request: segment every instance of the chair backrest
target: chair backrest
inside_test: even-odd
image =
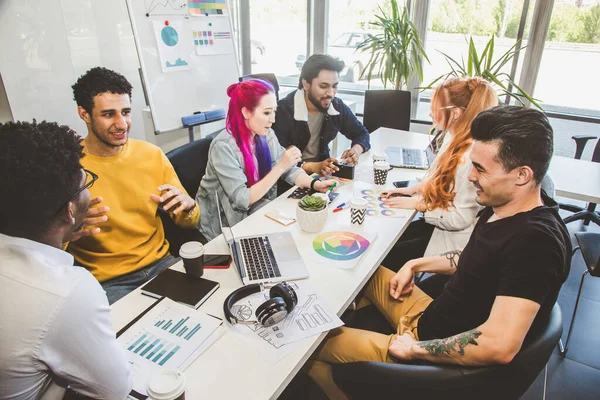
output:
[[[360,399],[391,398],[402,392],[402,398],[414,396],[419,399],[442,398],[491,399],[517,399],[522,396],[544,368],[559,340],[563,330],[561,310],[556,303],[546,321],[539,321],[539,328],[528,336],[521,350],[511,363],[502,366],[480,367],[469,367],[446,365],[426,365],[392,364],[376,362],[358,362],[332,365],[334,381],[351,399]]]
[[[205,172],[208,160],[208,154],[212,138],[208,137],[189,143],[173,150],[166,154],[183,186],[191,197],[194,198],[196,194],[203,176]]]
[[[411,104],[411,94],[409,91],[395,90],[368,90],[365,92],[363,124],[370,134],[380,127],[385,127],[409,131],[410,126]]]
[[[275,90],[275,93],[277,101],[279,100],[279,86],[278,81],[274,73],[260,73],[258,74],[251,74],[240,77],[239,80],[241,82],[251,79],[259,79],[264,80],[270,82],[273,86]]]
[[[591,161],[600,163],[600,140],[597,142],[592,155]]]

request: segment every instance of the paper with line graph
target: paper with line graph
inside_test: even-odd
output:
[[[219,319],[177,303],[169,299],[165,298],[140,319],[117,339],[125,351],[127,359],[131,365],[133,374],[133,389],[140,393],[145,395],[148,380],[154,372],[162,368],[175,368],[184,369],[200,354],[199,350],[220,337],[217,330],[222,323]]]
[[[294,310],[281,322],[271,327],[267,328],[260,326],[244,325],[235,326],[236,331],[247,337],[252,337],[256,342],[260,342],[264,345],[278,349],[285,345],[332,329],[344,325],[341,320],[322,300],[312,287],[306,283],[289,282],[298,294],[298,303]],[[268,290],[248,297],[235,304],[232,308],[232,312],[239,318],[246,320],[255,320],[254,310],[270,297]]]

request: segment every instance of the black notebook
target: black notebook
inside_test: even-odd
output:
[[[184,273],[170,269],[166,269],[156,277],[141,288],[143,294],[156,298],[167,297],[175,301],[192,307],[196,309],[213,293],[220,287],[219,283],[211,280],[190,276]]]

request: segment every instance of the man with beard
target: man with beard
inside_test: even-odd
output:
[[[91,208],[83,230],[68,244],[68,250],[79,264],[87,268],[101,282],[111,304],[173,264],[175,260],[170,254],[161,220],[157,212],[159,206],[169,213],[174,222],[180,227],[192,229],[197,227],[200,215],[199,208],[182,186],[172,166],[160,148],[149,143],[128,138],[131,125],[131,98],[132,86],[123,76],[106,68],[96,67],[86,72],[72,87],[80,118],[87,124],[88,134],[83,143],[86,157],[82,160],[84,167],[95,171],[101,179],[92,191]]]
[[[81,226],[88,210],[90,199],[89,189],[99,177],[93,172],[83,169],[80,161],[83,155],[80,137],[68,127],[46,122],[35,122],[0,123],[0,185],[5,191],[0,203],[0,399],[48,399],[62,398],[68,384],[73,390],[92,398],[107,399],[124,399],[131,389],[131,377],[129,363],[111,328],[110,308],[103,290],[94,277],[85,269],[73,265],[73,257],[60,249],[63,242],[70,239]]]
[[[541,191],[540,184],[548,169],[553,151],[553,132],[546,115],[536,110],[514,106],[500,106],[483,111],[472,121],[471,132],[474,142],[470,156],[473,166],[468,178],[476,188],[478,203],[484,207],[468,243],[462,252],[457,250],[438,256],[418,258],[407,262],[397,274],[381,265],[367,286],[359,306],[372,303],[398,333],[391,335],[344,327],[332,331],[324,345],[314,355],[309,374],[332,399],[346,398],[332,379],[331,364],[359,361],[400,362],[428,361],[432,363],[476,366],[508,364],[520,350],[528,334],[541,328],[546,321],[555,303],[562,284],[568,276],[571,259],[571,243],[567,229],[559,215],[557,203]],[[414,275],[419,272],[431,272],[452,275],[441,294],[433,299],[414,285]]]
[[[352,141],[351,148],[345,151],[341,158],[348,163],[356,164],[361,153],[370,149],[369,133],[352,112],[336,95],[339,81],[339,73],[344,69],[344,62],[325,54],[314,54],[306,60],[301,71],[298,89],[279,101],[276,118],[273,128],[282,146],[286,148],[292,145],[302,150],[302,168],[308,173],[331,174],[339,169],[333,164],[335,159],[330,157],[329,144],[336,136],[339,131]]]

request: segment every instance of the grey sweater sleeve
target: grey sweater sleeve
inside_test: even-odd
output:
[[[211,147],[209,157],[217,176],[219,183],[233,208],[236,212],[245,212],[249,209],[250,197],[250,190],[246,185],[247,179],[244,173],[244,168],[234,151],[228,143],[224,141],[220,141]]]

